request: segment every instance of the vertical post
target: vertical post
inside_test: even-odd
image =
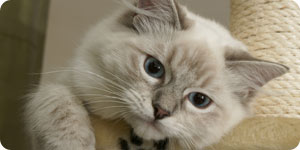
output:
[[[272,81],[265,86],[265,91],[270,91],[258,97],[253,104],[254,108],[255,116],[244,121],[231,132],[227,134],[219,144],[215,145],[214,149],[230,150],[237,149],[255,150],[260,149],[284,149],[288,150],[296,147],[300,139],[300,62],[300,10],[294,0],[231,0],[231,19],[230,28],[233,35],[237,38],[242,41],[248,46],[250,53],[259,58],[283,64],[290,68],[290,72],[279,78]]]
[[[279,78],[278,78],[266,85],[265,89],[274,92],[273,94],[259,97],[254,106],[257,115],[267,117],[293,117],[300,118],[300,41],[300,19],[300,9],[293,0],[231,0],[231,30],[234,36],[243,41],[248,47],[250,52],[255,56],[262,59],[280,63],[290,67],[290,72]]]
[[[4,3],[0,11],[0,139],[3,145],[9,149],[24,150],[30,150],[27,137],[23,129],[24,128],[22,112],[22,107],[26,101],[25,96],[34,85],[38,84],[39,76],[32,73],[39,73],[41,69],[41,65],[44,46],[48,12],[49,0],[11,0],[5,3]]]

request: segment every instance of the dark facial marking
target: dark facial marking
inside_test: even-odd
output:
[[[154,103],[155,102],[159,101],[160,97],[161,99],[162,94],[163,94],[161,90],[158,90],[153,98],[152,102]]]

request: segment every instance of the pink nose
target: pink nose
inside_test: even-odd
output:
[[[159,120],[164,118],[170,116],[170,112],[166,110],[165,110],[162,108],[157,104],[156,104],[154,105],[153,106],[154,110],[154,114],[155,120]]]

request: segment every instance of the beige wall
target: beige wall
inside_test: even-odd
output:
[[[60,67],[65,67],[72,54],[73,51],[79,43],[82,36],[88,29],[100,19],[107,16],[117,8],[118,4],[117,0],[51,0],[50,13],[47,33],[46,50],[44,56],[43,72],[52,71]],[[211,18],[227,26],[228,26],[229,22],[229,18],[230,4],[229,0],[181,0],[181,2],[187,5],[191,9],[195,12],[209,18]]]

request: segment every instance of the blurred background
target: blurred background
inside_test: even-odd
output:
[[[52,71],[61,67],[66,67],[75,49],[86,31],[100,20],[110,14],[122,4],[115,0],[23,0],[11,0],[3,4],[0,13],[0,142],[7,148],[11,150],[30,150],[28,139],[23,129],[24,128],[22,112],[22,107],[26,101],[25,95],[40,82],[40,76],[35,73]],[[213,19],[227,27],[229,26],[230,0],[181,0],[179,1],[195,12],[203,16]]]

